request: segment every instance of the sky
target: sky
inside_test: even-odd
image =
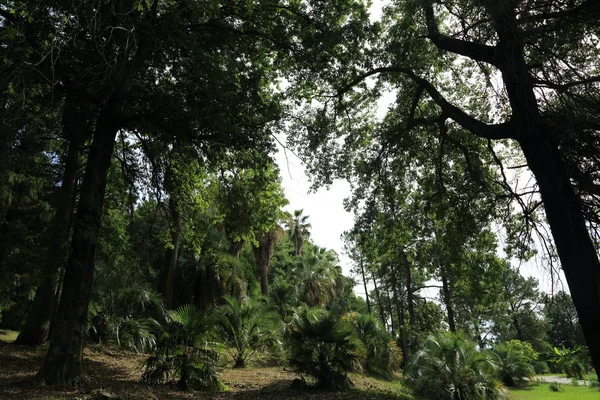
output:
[[[328,189],[323,187],[315,192],[310,192],[311,184],[301,160],[291,152],[286,150],[278,143],[278,151],[275,157],[282,175],[282,185],[289,203],[285,209],[291,213],[295,210],[302,209],[304,215],[308,215],[312,226],[311,237],[315,244],[326,248],[335,250],[339,256],[344,275],[351,276],[352,263],[343,250],[342,233],[353,226],[353,215],[345,211],[343,205],[343,200],[350,195],[350,186],[346,181],[336,180]],[[513,265],[519,266],[522,276],[535,276],[540,283],[540,289],[546,292],[555,292],[559,290],[568,290],[562,271],[558,277],[552,275],[540,256],[536,256],[527,262],[521,262],[517,260],[511,260]],[[371,10],[371,20],[379,20],[385,0],[373,0]],[[378,104],[379,109],[378,114],[382,116],[393,99],[393,94],[388,94]],[[359,295],[364,295],[361,281],[354,290]],[[285,144],[285,138],[280,138],[281,142]]]

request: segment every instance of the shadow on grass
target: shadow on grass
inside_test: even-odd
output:
[[[341,392],[325,390],[310,386],[304,386],[297,388],[292,388],[292,381],[288,380],[276,380],[263,387],[257,389],[237,391],[221,395],[217,398],[222,399],[228,398],[240,400],[245,399],[262,399],[283,400],[304,399],[323,400],[327,399],[338,400],[357,400],[362,399],[385,400],[392,400],[413,399],[408,395],[404,395],[398,391],[397,392],[376,390],[369,390],[356,388]],[[231,388],[236,389],[234,383]]]

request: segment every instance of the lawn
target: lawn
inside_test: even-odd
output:
[[[560,385],[562,390],[559,392],[552,392],[549,388],[549,384],[545,383],[534,385],[532,385],[525,388],[510,390],[509,392],[512,400],[593,400],[600,400],[600,392],[597,388],[593,388],[586,386]]]
[[[7,330],[1,330],[0,328],[0,342],[11,343],[15,341],[17,337],[19,332],[15,331]]]

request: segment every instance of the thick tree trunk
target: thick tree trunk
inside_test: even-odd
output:
[[[33,303],[23,328],[14,343],[23,345],[39,345],[46,341],[48,337],[57,299],[57,291],[61,275],[60,268],[64,266],[68,253],[68,242],[78,167],[78,162],[80,139],[84,137],[87,123],[87,117],[81,109],[81,103],[71,99],[67,99],[63,119],[63,130],[65,137],[69,139],[69,145],[65,162],[61,186],[57,193],[56,210],[50,233],[50,239],[46,257],[45,272],[45,278],[36,291]]]
[[[77,382],[84,377],[83,364],[83,345],[87,315],[94,270],[94,258],[100,227],[107,176],[118,128],[117,119],[121,106],[117,103],[109,102],[104,107],[98,118],[97,125],[87,162],[74,223],[74,228],[70,255],[66,265],[61,298],[56,323],[56,330],[38,375],[49,385],[66,386]]]
[[[594,366],[600,379],[600,336],[597,331],[600,326],[600,262],[587,228],[581,208],[581,203],[571,184],[565,167],[558,154],[558,150],[540,138],[536,140],[521,140],[521,146],[528,163],[538,183],[547,219],[551,229],[563,270],[565,274]]]
[[[204,269],[198,272],[194,288],[194,293],[195,303],[197,307],[204,311],[208,310],[215,305],[219,303],[222,297],[221,284],[220,277],[218,273],[218,269],[216,264],[207,264]]]
[[[456,328],[454,311],[452,301],[452,297],[447,268],[442,264],[440,267],[440,273],[442,281],[442,294],[444,303],[446,307],[448,322],[450,331],[456,334]]]
[[[171,247],[167,249],[166,254],[165,267],[162,280],[162,291],[165,304],[167,308],[172,308],[173,304],[175,275],[177,266],[182,228],[182,219],[176,202],[173,197],[169,197],[169,211],[171,219],[170,235],[171,239]]]

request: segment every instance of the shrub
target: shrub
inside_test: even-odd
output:
[[[514,386],[525,378],[531,378],[534,374],[532,363],[537,358],[537,354],[528,343],[521,342],[517,340],[513,340],[508,342],[499,344],[494,347],[491,355],[496,368],[497,377],[507,386]]]
[[[553,382],[549,384],[549,390],[554,392],[558,392],[562,390],[563,390],[560,385],[560,384],[556,382]]]
[[[581,350],[580,346],[574,349],[568,349],[563,346],[564,347],[560,348],[554,347],[555,356],[553,361],[555,362],[561,371],[566,374],[568,378],[575,377],[579,379],[583,379],[584,366],[578,354]]]
[[[133,350],[140,353],[151,351],[156,344],[156,334],[160,332],[160,324],[156,321],[165,319],[165,310],[161,295],[153,290],[149,284],[137,281],[128,276],[123,277],[119,274],[120,270],[100,267],[95,279],[93,296],[90,303],[88,319],[88,332],[91,339],[97,343],[113,341],[119,345]]]
[[[550,372],[550,369],[547,362],[545,361],[538,360],[533,363],[533,366],[535,374],[540,375],[546,374]]]
[[[344,390],[354,386],[347,374],[348,372],[360,370],[360,362],[363,349],[360,341],[356,336],[354,329],[348,322],[338,319],[328,311],[320,309],[310,310],[305,309],[295,316],[289,329],[288,340],[291,366],[300,373],[309,375],[315,379],[318,387],[336,390]]]
[[[366,357],[364,361],[364,368],[369,372],[389,378],[393,372],[399,369],[402,361],[402,353],[390,334],[384,329],[376,318],[370,315],[352,313],[343,317],[353,325],[359,338],[363,344],[366,350]]]
[[[190,305],[186,305],[167,313],[167,322],[153,355],[147,359],[144,372],[142,376],[143,381],[154,384],[161,383],[171,383],[183,390],[192,389],[222,389],[223,387],[219,380],[216,367],[219,357],[219,345],[212,341],[213,335],[209,318],[196,308]]]
[[[421,349],[416,353],[410,361],[405,372],[407,382],[417,395],[430,400],[440,399],[452,399],[471,400],[478,399],[494,400],[507,398],[507,394],[500,383],[495,379],[495,367],[488,353],[478,351],[474,343],[457,334],[446,333],[428,337],[424,342]]]
[[[218,309],[218,321],[223,340],[227,346],[227,350],[233,358],[236,368],[244,368],[248,359],[257,351],[264,350],[279,343],[277,339],[274,319],[271,315],[267,313],[262,305],[256,301],[250,300],[241,301],[235,298],[228,296],[224,298],[225,304]]]

